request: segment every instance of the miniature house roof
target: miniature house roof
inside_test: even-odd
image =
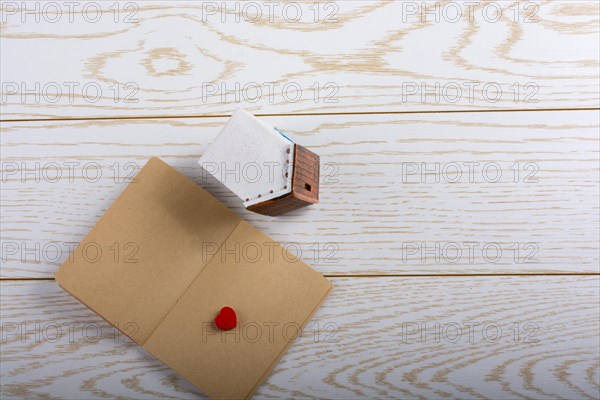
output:
[[[203,169],[213,176],[244,201],[245,207],[260,203],[290,193],[292,189],[292,178],[294,154],[294,143],[276,129],[263,122],[244,110],[240,109],[235,112],[219,134],[200,158],[199,163]]]

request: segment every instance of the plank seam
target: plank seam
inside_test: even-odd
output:
[[[600,108],[588,107],[590,108],[568,108],[512,109],[505,109],[465,110],[448,110],[426,111],[395,111],[367,112],[335,112],[313,113],[256,113],[255,116],[260,117],[264,117],[327,116],[393,115],[418,114],[448,114],[471,113],[500,113],[523,112],[551,112],[574,111],[600,111]],[[229,118],[232,114],[216,114],[214,115],[147,116],[115,117],[84,117],[62,118],[22,119],[0,119],[0,123],[33,122],[54,122],[77,121],[96,121],[119,120],[138,120],[161,119],[196,119],[219,118]]]
[[[542,276],[600,276],[600,273],[593,272],[565,273],[558,272],[556,273],[492,273],[462,274],[323,274],[324,277],[329,278],[384,278],[388,277],[393,278],[399,278],[403,277],[407,278],[414,277],[509,277]],[[54,281],[54,278],[0,278],[0,282],[3,281]]]

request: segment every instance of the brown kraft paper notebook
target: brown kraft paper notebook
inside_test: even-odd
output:
[[[235,214],[210,194],[157,158],[152,158],[90,231],[58,271],[55,278],[61,287],[142,346],[212,398],[234,399],[248,398],[252,395],[330,292],[332,284],[321,275]],[[238,320],[237,328],[229,331],[218,331],[212,322],[223,306],[235,308]]]

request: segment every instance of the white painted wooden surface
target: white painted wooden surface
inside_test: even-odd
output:
[[[600,290],[598,277],[555,277],[424,277],[334,278],[334,291],[297,343],[291,347],[257,394],[257,398],[330,398],[345,399],[368,398],[597,398],[599,388],[598,335],[600,316],[598,306]],[[44,396],[74,399],[110,397],[151,398],[196,398],[201,395],[189,384],[138,346],[115,336],[110,326],[51,282],[6,282],[2,284],[3,398],[37,398]]]
[[[201,115],[229,114],[241,105],[259,113],[299,113],[564,108],[599,107],[598,54],[598,1],[521,1],[516,8],[513,1],[480,2],[474,8],[461,0],[449,6],[434,1],[361,1],[315,2],[307,1],[286,9],[283,1],[271,13],[263,0],[256,3],[263,18],[253,24],[258,11],[233,1],[170,2],[146,1],[122,2],[118,8],[112,2],[97,2],[103,7],[98,17],[95,7],[84,10],[85,1],[72,9],[60,6],[61,18],[50,8],[26,15],[7,9],[2,27],[1,67],[7,87],[3,88],[3,119]],[[298,7],[302,19],[293,23]]]
[[[222,13],[210,2],[120,2],[99,3],[103,16],[95,23],[94,5],[84,13],[82,1],[70,16],[63,3],[61,21],[51,7],[23,15],[10,11],[14,2],[2,1],[0,60],[1,227],[0,288],[0,397],[5,398],[200,398],[202,394],[140,348],[117,337],[111,327],[56,286],[53,276],[72,244],[80,240],[150,156],[158,156],[207,189],[244,218],[275,239],[300,249],[302,258],[334,281],[335,289],[301,340],[292,346],[256,398],[539,398],[600,399],[599,175],[600,3],[592,0],[519,2],[517,10],[510,1],[482,2],[474,8],[471,22],[464,3],[440,4],[438,16],[411,14],[423,2],[370,1],[321,2],[318,22],[314,22],[314,2],[299,2],[303,19],[292,23],[278,8],[270,22],[265,4],[258,2],[264,19],[254,24],[243,20],[253,11]],[[248,213],[229,191],[200,175],[196,160],[224,124],[226,116],[239,107],[248,108],[322,156],[321,204],[275,219]],[[457,22],[449,22],[456,4],[464,13]],[[495,3],[502,9],[502,18],[493,23]],[[498,261],[492,248],[484,254],[485,245],[503,249]],[[462,337],[453,343],[456,324],[462,328]],[[503,330],[498,342],[493,341],[496,325]],[[55,324],[60,324],[63,335],[55,341]],[[468,323],[478,324],[470,341]],[[338,327],[334,343],[324,340]],[[503,97],[492,102],[498,84]],[[321,340],[312,338],[317,323]],[[497,166],[503,174],[493,183]],[[323,22],[334,11],[336,21]],[[263,88],[256,100],[255,83]],[[457,261],[454,244],[462,249]],[[102,93],[94,102],[95,87]]]
[[[79,241],[127,184],[124,178],[142,166],[150,156],[159,156],[216,195],[243,217],[280,242],[290,243],[291,249],[324,274],[429,274],[599,272],[598,144],[599,114],[593,111],[556,111],[550,112],[359,116],[270,117],[265,119],[322,156],[321,203],[279,218],[264,217],[244,210],[239,199],[218,183],[204,179],[196,161],[227,119],[223,118],[3,123],[3,239],[6,261],[2,265],[2,276],[15,278],[51,276],[68,255],[69,243]],[[68,162],[80,163],[70,170]]]

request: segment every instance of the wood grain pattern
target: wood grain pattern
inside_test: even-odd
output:
[[[272,12],[259,1],[261,20],[254,22],[258,10],[242,8],[245,2],[168,2],[141,1],[122,3],[117,14],[113,2],[98,2],[84,13],[87,2],[81,2],[72,13],[63,5],[60,19],[55,9],[40,8],[39,12],[25,13],[6,8],[7,3],[18,5],[22,2],[4,2],[1,55],[3,120],[26,119],[152,116],[225,115],[242,106],[258,113],[384,112],[450,110],[581,108],[599,107],[599,5],[598,1],[551,1],[525,2],[480,2],[472,9],[463,2],[439,2],[343,1],[319,3],[317,19],[313,1],[292,2],[300,8],[301,19],[294,23],[296,8],[284,10],[286,1]],[[225,4],[213,14],[214,5]],[[102,8],[96,22],[98,3]]]
[[[212,193],[230,208],[323,273],[333,275],[335,289],[298,342],[292,345],[256,398],[490,398],[600,399],[600,208],[599,204],[600,4],[595,0],[518,2],[484,1],[474,7],[472,21],[464,2],[339,1],[318,3],[304,1],[282,2],[271,20],[264,2],[79,2],[71,15],[60,1],[61,18],[48,2],[28,2],[26,15],[10,8],[23,2],[2,2],[0,64],[1,136],[1,235],[0,294],[0,398],[37,398],[204,398],[202,393],[60,289],[51,279],[75,243],[83,237],[150,156],[159,156]],[[237,198],[212,179],[204,177],[196,161],[227,120],[223,117],[241,106],[256,114],[277,114],[264,119],[321,156],[320,204],[273,219],[246,211]],[[264,17],[249,23],[255,10],[235,11],[249,3],[258,4]],[[303,17],[294,23],[295,6],[282,14],[287,3],[299,4]],[[424,17],[417,9],[425,3],[429,11]],[[456,5],[463,15],[452,22]],[[429,277],[371,276],[412,274]],[[496,5],[503,14],[496,22]]]
[[[206,180],[196,161],[227,119],[223,118],[2,123],[3,172],[2,209],[2,276],[12,278],[51,277],[68,254],[69,244],[80,240],[127,184],[126,175],[131,175],[152,156],[158,156],[213,193],[230,208],[325,274],[442,274],[599,272],[598,141],[599,114],[593,111],[418,115],[274,117],[264,119],[321,156],[321,203],[274,219],[244,211],[240,201],[217,182]],[[471,171],[468,163],[480,163]],[[411,173],[415,167],[427,173]],[[502,173],[495,182],[498,167]]]
[[[600,317],[599,304],[600,289],[598,277],[462,277],[410,278],[390,277],[386,278],[335,278],[333,292],[297,343],[292,345],[265,384],[260,388],[256,398],[484,398],[497,399],[512,398],[599,399],[600,369],[598,333]],[[51,282],[2,282],[2,398],[199,398],[201,394],[166,366],[121,336],[116,338],[110,326]],[[470,337],[468,325],[474,326]]]

